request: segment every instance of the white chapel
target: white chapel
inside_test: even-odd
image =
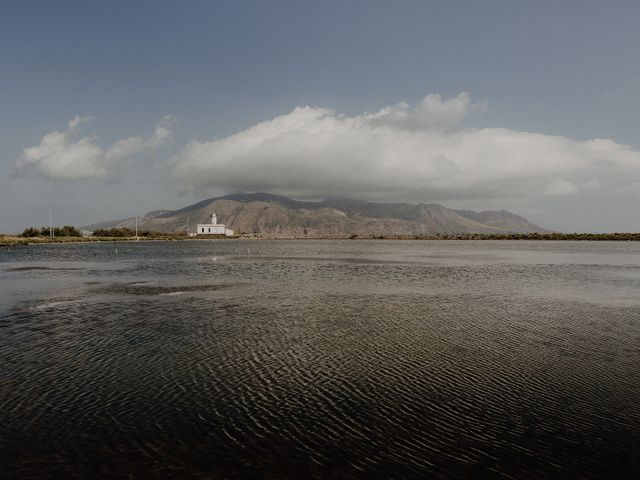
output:
[[[205,224],[197,224],[196,233],[198,235],[220,235],[233,236],[233,230],[227,229],[225,228],[225,224],[218,224],[216,215],[213,211],[211,214],[211,223]]]

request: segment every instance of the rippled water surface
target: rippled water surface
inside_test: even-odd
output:
[[[640,244],[632,243],[418,241],[220,241],[53,245],[0,249],[0,441],[2,472],[7,478],[153,478],[426,478],[638,478],[640,474]]]

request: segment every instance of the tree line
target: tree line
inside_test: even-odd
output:
[[[93,230],[93,236],[98,237],[124,238],[129,237],[136,237],[136,231],[126,227],[115,228],[110,228],[108,229],[104,228]],[[137,235],[138,237],[153,238],[157,237],[168,238],[177,238],[185,235],[182,233],[169,233],[146,230],[139,230]]]
[[[135,230],[125,227],[119,228],[102,228],[94,230],[91,235],[94,237],[117,238],[128,238],[136,236]],[[83,237],[82,233],[77,227],[66,225],[64,227],[52,227],[54,237]],[[43,227],[39,228],[33,227],[28,227],[22,232],[20,236],[25,238],[46,237],[50,237],[50,227]],[[158,232],[147,230],[138,231],[138,237],[153,238],[177,238],[185,234],[170,234],[162,232]]]
[[[81,237],[82,233],[74,226],[66,225],[62,227],[40,227],[42,228],[30,227],[26,228],[21,234],[21,236],[26,238],[41,237],[49,237],[52,230],[55,237]]]

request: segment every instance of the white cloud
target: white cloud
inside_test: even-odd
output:
[[[606,139],[579,141],[564,137],[525,132],[502,128],[469,128],[462,125],[469,112],[482,109],[486,104],[471,104],[468,93],[464,92],[454,98],[443,100],[439,95],[429,95],[414,108],[402,103],[379,111],[350,117],[324,108],[302,107],[226,138],[206,142],[190,141],[171,161],[171,171],[187,189],[221,189],[227,191],[267,191],[302,197],[344,196],[383,200],[436,201],[451,199],[485,199],[557,196],[610,191],[640,181],[640,152]]]
[[[404,102],[394,106],[384,108],[375,114],[363,115],[371,126],[391,126],[396,128],[415,131],[426,130],[446,130],[459,126],[469,113],[470,109],[483,109],[484,103],[470,105],[470,95],[466,92],[462,92],[456,97],[443,101],[440,95],[436,94],[427,95],[417,106],[411,107]]]
[[[71,180],[94,178],[104,178],[109,176],[113,167],[119,162],[140,153],[152,151],[164,145],[169,141],[171,134],[168,125],[171,117],[165,117],[161,123],[156,127],[153,134],[148,138],[134,137],[118,140],[109,147],[104,149],[95,143],[95,137],[77,138],[79,126],[91,120],[91,117],[81,117],[77,116],[68,122],[68,129],[64,132],[55,131],[45,135],[39,145],[24,149],[21,155],[15,162],[15,167],[18,174],[33,174],[52,179]]]

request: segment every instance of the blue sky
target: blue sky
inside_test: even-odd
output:
[[[422,201],[475,209],[507,208],[549,227],[564,230],[640,230],[640,214],[628,206],[640,201],[640,2],[444,2],[348,2],[62,1],[3,2],[0,28],[0,231],[17,231],[30,224],[47,224],[50,206],[59,222],[77,224],[141,214],[157,208],[177,208],[206,197],[238,190],[264,190],[310,198],[349,194],[378,201]],[[42,140],[52,132],[66,133],[53,156],[43,150]],[[64,157],[73,143],[85,137],[92,149],[75,151],[92,159]],[[407,104],[381,123],[366,116],[402,102]],[[109,150],[120,140],[133,138],[124,154]],[[330,173],[346,165],[353,167],[339,171],[354,182],[337,181]],[[524,168],[537,160],[529,152],[545,156],[546,167]],[[381,136],[387,139],[372,151],[362,146]],[[458,149],[458,144],[470,145],[490,158]],[[518,161],[511,162],[509,152],[496,146],[512,144]],[[67,123],[77,117],[91,117],[70,130]],[[62,174],[67,167],[82,173],[94,167],[95,173]],[[438,102],[420,103],[434,93],[440,95]],[[153,136],[160,124],[168,136]],[[398,116],[417,119],[414,123],[396,121]],[[583,143],[593,139],[608,139],[612,143]],[[257,134],[267,142],[253,145]],[[303,115],[296,107],[313,107]],[[463,106],[446,102],[458,98]],[[292,138],[306,138],[303,146]]]

